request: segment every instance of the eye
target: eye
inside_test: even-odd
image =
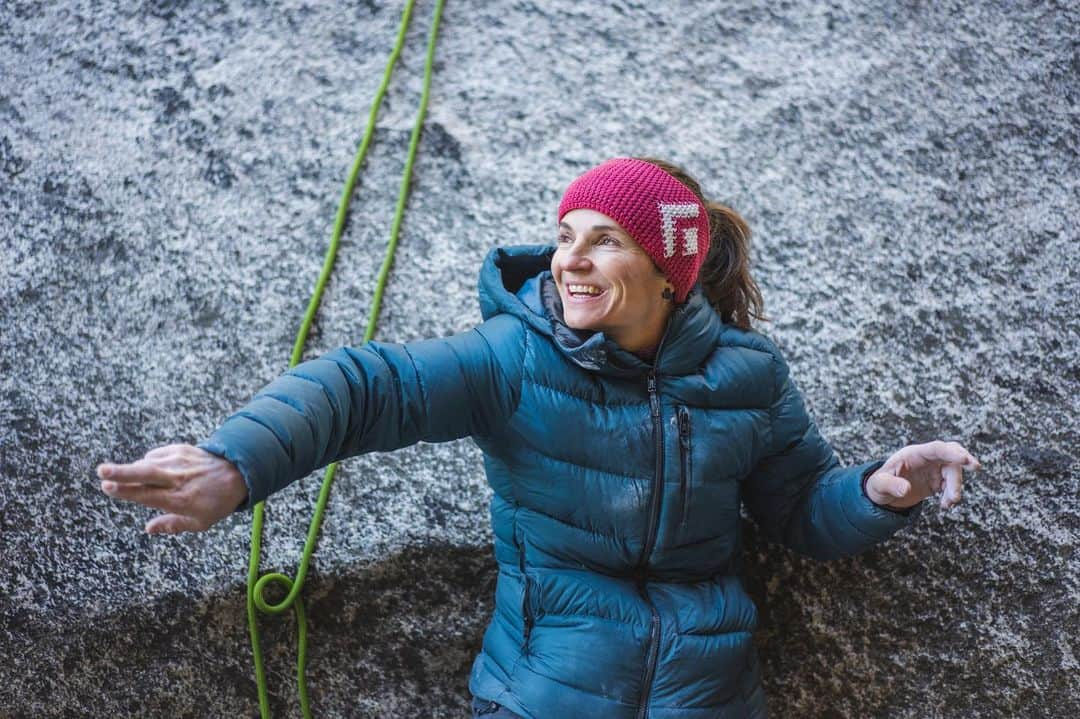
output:
[[[564,234],[560,234],[558,237],[558,243],[570,243],[571,241],[570,237],[569,236]]]
[[[608,235],[606,235],[600,238],[599,244],[604,244],[619,245],[619,241],[615,238]]]

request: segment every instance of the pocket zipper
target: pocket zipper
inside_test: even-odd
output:
[[[677,409],[680,458],[680,483],[681,517],[680,527],[685,528],[687,522],[689,503],[691,499],[692,466],[690,413],[685,406],[680,405]]]
[[[519,568],[524,586],[522,596],[522,613],[524,628],[523,642],[522,649],[523,653],[527,653],[528,644],[532,629],[533,621],[533,615],[530,602],[530,596],[531,582],[526,572],[525,566],[525,558],[524,549],[522,548],[519,553]]]

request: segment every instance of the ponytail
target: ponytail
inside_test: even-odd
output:
[[[764,313],[764,301],[760,291],[750,272],[749,246],[751,232],[745,220],[734,210],[720,203],[706,200],[698,183],[681,168],[665,161],[650,157],[635,158],[649,162],[670,174],[690,189],[708,210],[710,227],[710,249],[701,267],[699,279],[709,303],[720,316],[723,322],[734,325],[744,330],[750,330],[752,318],[762,321],[771,321]]]

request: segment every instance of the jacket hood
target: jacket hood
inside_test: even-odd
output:
[[[561,300],[550,271],[551,258],[556,248],[550,245],[522,245],[493,248],[484,259],[479,278],[479,298],[481,313],[484,321],[499,313],[508,313],[520,318],[539,333],[550,338],[569,359],[585,369],[608,375],[627,377],[646,374],[654,366],[619,346],[601,331],[573,329],[565,324]],[[695,372],[715,348],[723,328],[722,320],[705,298],[699,282],[691,291],[686,301],[673,311],[654,360],[658,374],[683,375]]]

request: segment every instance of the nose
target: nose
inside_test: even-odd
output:
[[[568,246],[564,246],[558,254],[560,266],[563,271],[580,272],[586,272],[590,270],[592,266],[591,261],[588,255],[589,247],[585,242],[577,241]]]

